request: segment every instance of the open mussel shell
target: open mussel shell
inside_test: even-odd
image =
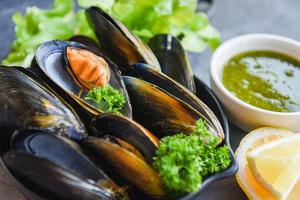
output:
[[[108,57],[119,67],[123,74],[126,74],[129,66],[135,63],[146,63],[160,71],[159,63],[150,48],[124,26],[120,22],[113,18],[98,7],[92,7],[86,10],[86,14],[92,27],[93,27],[97,36],[101,46]]]
[[[47,132],[43,130],[35,129],[24,129],[26,130],[16,131],[11,139],[11,147],[14,151],[26,153],[42,158],[44,158],[69,171],[73,173],[92,180],[96,182],[100,180],[105,179],[109,180],[108,176],[89,159],[84,153],[80,146],[76,143],[66,138],[54,135]]]
[[[163,184],[158,174],[144,159],[140,157],[140,153],[136,153],[137,149],[133,150],[129,148],[110,136],[101,138],[89,137],[82,142],[92,152],[100,158],[106,161],[107,165],[120,177],[131,186],[133,186],[143,193],[155,199],[164,198],[166,194],[163,188]]]
[[[220,138],[224,139],[224,133],[221,125],[218,119],[208,106],[193,93],[183,86],[175,81],[171,78],[164,74],[150,68],[145,64],[141,63],[137,63],[132,66],[131,71],[131,75],[137,78],[141,79],[158,86],[172,95],[180,99],[188,104],[202,114],[202,118],[206,120],[208,124],[215,128],[216,131]],[[196,93],[202,93],[199,89]]]
[[[159,139],[155,136],[149,131],[134,121],[124,117],[107,113],[97,117],[91,121],[91,129],[96,136],[100,137],[104,135],[109,135],[114,136],[123,140],[131,144],[140,151],[148,163],[151,164],[156,151],[159,145]]]
[[[172,135],[180,133],[192,133],[195,129],[195,122],[201,118],[206,121],[202,114],[188,104],[172,95],[166,91],[155,85],[140,79],[132,77],[126,76],[125,75],[124,79],[126,86],[128,92],[131,98],[131,103],[133,107],[133,116],[134,120],[138,122],[144,126],[148,129],[158,137],[161,138],[165,136]],[[212,134],[221,137],[214,127],[207,123],[208,128]]]
[[[179,40],[173,36],[169,34],[162,34],[156,36],[151,39],[148,43],[158,60],[160,64],[162,72],[178,82],[194,93],[196,92],[195,86],[192,69],[188,57]]]
[[[72,173],[43,158],[38,157],[25,153],[16,152],[12,151],[7,151],[9,152],[4,153],[2,157],[4,163],[9,170],[17,180],[24,186],[26,186],[26,189],[33,192],[42,198],[38,199],[57,200],[84,200],[82,199],[91,200],[116,200],[115,195],[109,190],[105,190],[97,186],[95,182],[89,179],[84,178],[78,175]]]
[[[64,135],[76,140],[79,140],[86,136],[86,132],[84,127],[75,113],[69,108],[65,102],[63,102],[51,92],[40,84],[16,68],[0,66],[0,105],[1,103],[0,115],[1,141],[4,141],[2,136],[7,135],[11,135],[16,129],[38,128],[47,130],[58,135]]]
[[[131,118],[131,107],[128,95],[120,73],[116,65],[115,65],[106,57],[98,52],[94,52],[78,42],[56,41],[51,41],[43,44],[36,50],[35,57],[35,62],[33,65],[32,70],[37,74],[45,79],[47,83],[67,100],[79,114],[83,121],[86,123],[94,116],[102,113],[97,108],[97,104],[91,101],[84,99],[88,91],[96,87],[101,87],[105,85],[109,85],[118,90],[126,97],[126,103],[121,113],[130,118]]]

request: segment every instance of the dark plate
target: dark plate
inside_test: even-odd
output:
[[[229,139],[229,132],[228,123],[227,119],[217,98],[209,87],[203,82],[199,78],[195,77],[195,81],[197,92],[197,96],[212,110],[219,120],[221,124],[224,131],[225,137],[223,144],[227,144],[230,148],[231,160],[231,165],[227,169],[223,171],[207,177],[204,180],[201,187],[198,192],[189,194],[181,197],[179,200],[190,200],[194,199],[199,196],[202,190],[209,184],[219,179],[220,179],[232,176],[237,172],[238,166],[237,162],[234,157],[233,152],[230,146]],[[0,163],[5,171],[18,189],[29,199],[34,200],[43,200],[45,199],[35,194],[28,189],[14,177],[14,176],[6,167],[3,162],[1,156]],[[0,152],[1,154],[4,152]]]

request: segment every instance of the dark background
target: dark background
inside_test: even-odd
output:
[[[209,12],[211,18],[211,22],[221,33],[223,41],[235,36],[248,33],[271,33],[285,36],[300,40],[300,0],[215,0],[215,1]],[[14,25],[11,20],[11,16],[16,10],[25,12],[26,7],[34,5],[45,9],[51,5],[52,0],[0,0],[0,61],[9,53],[11,43],[14,38]],[[209,185],[203,192],[199,199],[208,200],[212,199],[233,200],[246,199],[246,197],[238,186],[233,176],[232,178],[224,179]],[[210,59],[212,54],[211,50],[207,50],[201,54],[193,53],[189,53],[194,72],[199,78],[209,84],[209,73]],[[10,182],[0,169],[0,199],[13,200],[21,200],[23,198],[14,188]],[[245,133],[230,123],[230,130],[231,144],[234,150],[235,150]]]

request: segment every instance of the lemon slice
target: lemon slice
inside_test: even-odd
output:
[[[257,180],[264,186],[275,196],[280,199],[286,199],[294,187],[300,177],[300,172],[299,168],[300,164],[300,134],[298,134],[265,144],[248,153],[247,158],[250,168],[254,175]]]
[[[264,187],[256,180],[252,173],[250,169],[246,158],[246,154],[251,151],[263,145],[282,138],[294,135],[294,132],[289,131],[284,129],[266,127],[264,128],[260,128],[253,131],[244,137],[235,153],[236,158],[239,164],[239,170],[236,175],[236,178],[239,185],[245,193],[249,199],[260,200],[275,200],[278,199],[274,196]],[[290,195],[288,199],[299,200],[300,198],[300,183],[299,181],[293,190]]]

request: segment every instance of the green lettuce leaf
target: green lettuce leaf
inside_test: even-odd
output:
[[[55,0],[52,9],[40,9],[36,7],[27,7],[26,14],[24,17],[20,12],[15,13],[12,18],[15,25],[15,34],[16,38],[12,45],[11,53],[2,62],[2,64],[9,65],[16,65],[26,67],[28,67],[34,55],[35,49],[41,44],[47,41],[57,39],[67,39],[71,37],[75,34],[85,35],[92,38],[95,38],[94,34],[87,22],[86,18],[83,12],[75,13],[72,0]]]

